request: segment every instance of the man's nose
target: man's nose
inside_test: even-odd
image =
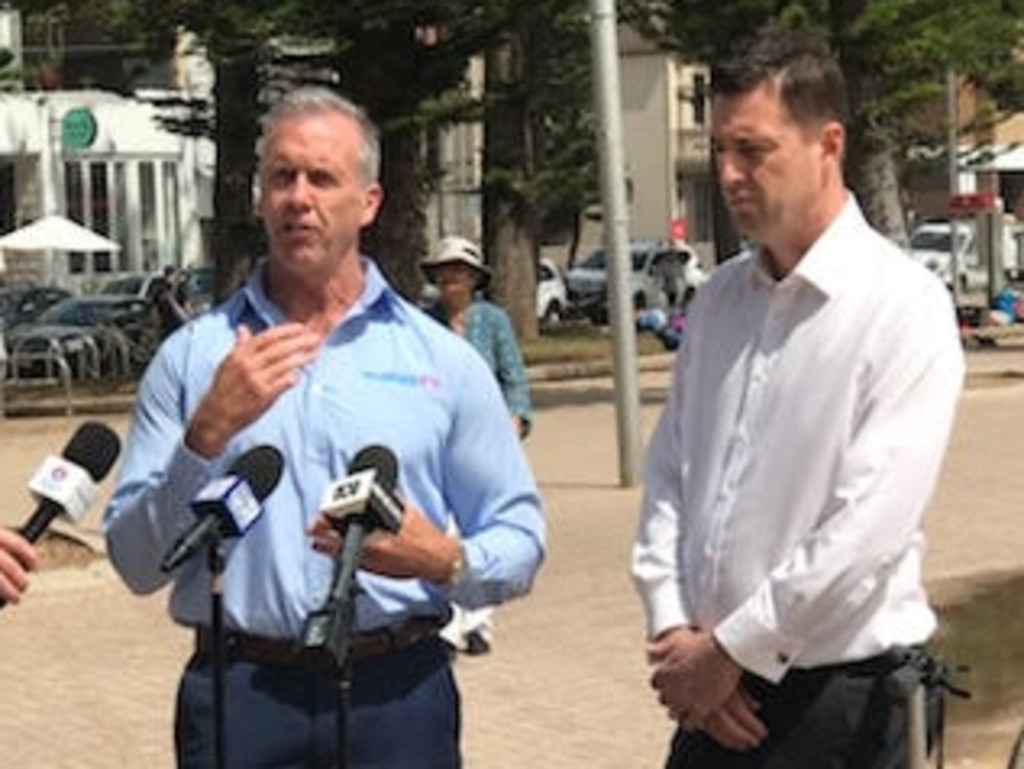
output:
[[[308,178],[303,174],[297,174],[292,181],[288,189],[288,200],[294,204],[307,204],[311,198],[312,186],[309,182]]]
[[[715,161],[720,182],[723,188],[726,188],[742,179],[743,174],[735,158],[734,154],[727,151],[718,151],[715,156]]]

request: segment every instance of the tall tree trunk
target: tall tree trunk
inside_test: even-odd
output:
[[[530,175],[529,118],[524,96],[523,55],[521,40],[515,38],[488,49],[485,58],[485,94],[483,183],[483,224],[485,251],[494,273],[493,296],[508,312],[520,340],[534,340],[538,334],[536,311],[536,272],[537,248],[528,206],[511,181],[517,175]]]
[[[414,300],[418,297],[423,281],[418,268],[419,261],[426,253],[425,233],[427,185],[425,181],[425,162],[420,134],[411,129],[382,134],[382,155],[381,180],[384,190],[384,201],[375,223],[363,232],[362,249],[372,256],[395,288],[408,298]]]
[[[859,130],[855,127],[849,140],[848,173],[850,184],[857,196],[868,221],[881,232],[902,245],[907,242],[907,231],[894,146],[885,136],[871,135],[870,129]]]
[[[214,192],[214,218],[211,237],[215,270],[215,297],[222,300],[236,285],[265,247],[262,228],[253,209],[253,180],[256,174],[255,148],[260,110],[258,99],[260,80],[258,71],[256,45],[251,41],[222,43],[215,52],[216,78],[214,92],[216,107],[215,127],[216,173]]]
[[[846,177],[849,185],[856,194],[867,219],[875,228],[897,242],[906,244],[907,236],[895,142],[874,113],[873,106],[879,103],[877,91],[880,87],[870,39],[858,38],[857,21],[863,16],[866,0],[831,0],[829,7],[832,42],[838,53],[847,87],[850,115],[847,138]]]

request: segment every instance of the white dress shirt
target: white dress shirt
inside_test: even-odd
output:
[[[648,450],[644,496],[632,570],[645,608],[651,637],[679,624],[707,629],[742,668],[778,682],[791,666],[803,668],[870,658],[895,644],[922,643],[933,633],[936,621],[922,586],[923,514],[937,480],[963,382],[964,364],[951,299],[941,282],[868,225],[851,194],[843,210],[787,277],[773,281],[753,250],[719,266],[693,302],[669,398]]]

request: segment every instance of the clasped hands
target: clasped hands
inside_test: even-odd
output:
[[[674,627],[660,634],[647,648],[647,660],[654,668],[649,682],[658,693],[660,703],[665,706],[670,716],[688,731],[703,731],[724,747],[739,751],[751,750],[767,737],[767,729],[757,714],[759,705],[741,685],[742,669],[725,652],[710,633],[696,628]]]

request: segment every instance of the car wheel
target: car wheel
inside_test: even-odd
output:
[[[562,307],[558,301],[552,301],[546,307],[542,316],[541,321],[543,326],[548,327],[559,324],[563,318]]]

